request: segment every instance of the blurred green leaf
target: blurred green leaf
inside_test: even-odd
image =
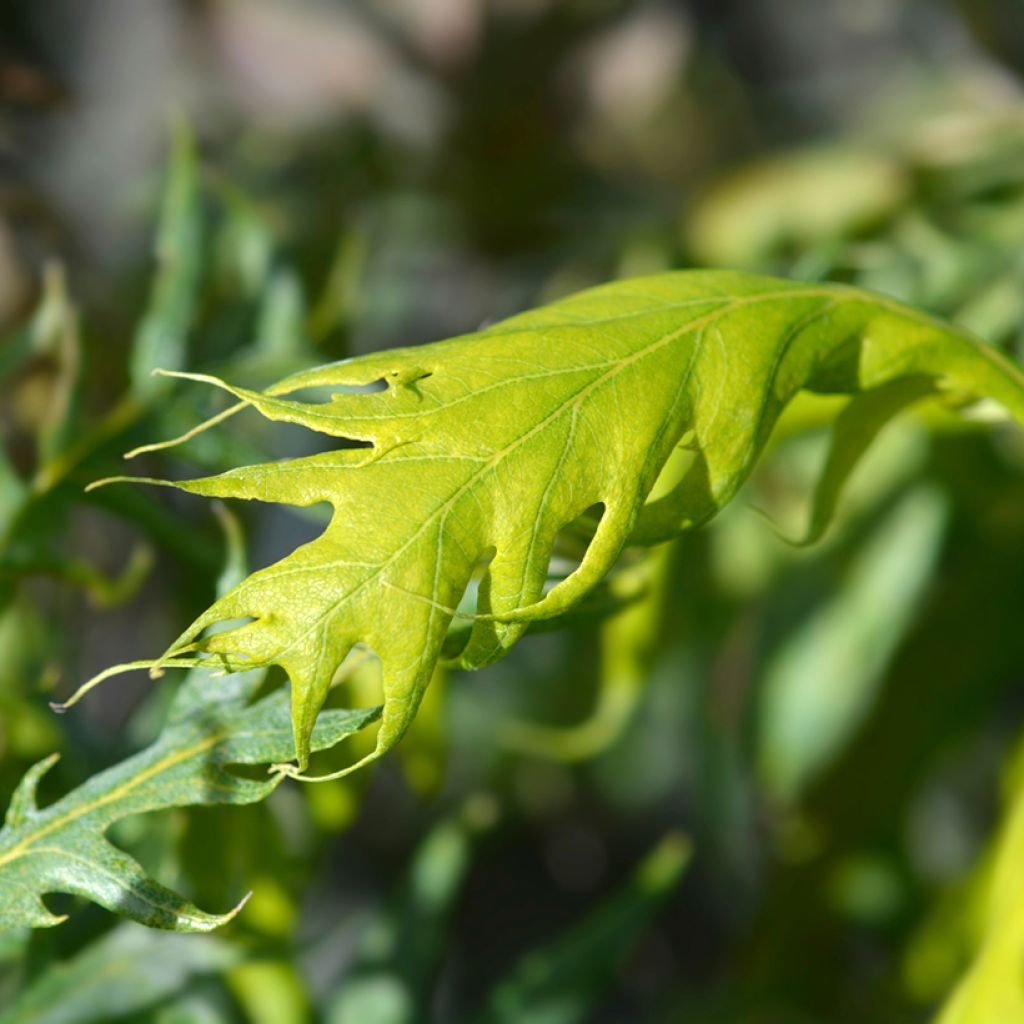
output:
[[[301,351],[305,333],[305,302],[300,281],[294,272],[287,270],[277,270],[267,281],[256,332],[255,349],[260,356],[278,364],[296,357]]]
[[[38,432],[38,459],[40,466],[64,449],[73,438],[75,405],[80,376],[81,346],[79,337],[78,314],[68,297],[63,269],[56,265],[50,265],[45,272],[43,296],[30,328],[35,356],[47,356],[53,367],[53,379]]]
[[[434,828],[417,850],[405,880],[386,908],[367,922],[354,960],[328,1004],[327,1019],[330,1024],[410,1024],[430,1018],[426,1012],[437,967],[445,951],[448,921],[461,884],[468,869],[473,845],[482,830],[492,825],[496,809],[489,798],[481,796],[471,798],[460,812]]]
[[[804,545],[813,544],[823,536],[833,517],[843,488],[848,478],[880,431],[907,407],[929,394],[931,386],[925,378],[908,378],[899,380],[853,397],[837,416],[833,427],[830,448],[813,497],[810,519],[806,533],[798,543]]]
[[[517,1024],[526,1020],[534,1024],[576,1024],[586,1019],[597,996],[608,987],[621,963],[646,930],[655,913],[674,890],[690,858],[690,842],[676,834],[669,834],[648,854],[624,888],[575,929],[548,946],[531,951],[496,988],[482,1012],[473,1018],[479,1024]]]
[[[642,561],[619,572],[608,585],[612,598],[621,600],[625,606],[611,614],[601,627],[601,665],[595,704],[586,718],[575,725],[560,727],[522,721],[510,721],[502,731],[502,739],[512,749],[537,756],[569,761],[585,760],[598,756],[618,739],[629,722],[648,678],[670,588],[675,546],[672,542],[657,547]]]
[[[211,936],[183,936],[157,933],[130,923],[123,923],[107,935],[87,946],[83,952],[64,962],[48,967],[5,1009],[0,1011],[0,1024],[100,1024],[153,1007],[190,985],[196,978],[221,972],[236,964],[243,954],[241,950]]]
[[[15,471],[1,444],[0,447],[0,551],[2,549],[6,533],[19,511],[27,493],[27,487]]]
[[[818,609],[808,623],[789,636],[765,667],[759,735],[759,760],[763,781],[775,795],[789,799],[796,797],[809,781],[837,753],[868,712],[886,666],[904,636],[935,567],[942,539],[946,516],[943,498],[934,490],[918,489],[904,497],[860,552],[832,600]]]
[[[257,298],[266,284],[273,265],[274,236],[264,211],[237,185],[222,175],[207,171],[207,177],[224,210],[224,221],[217,233],[214,243],[215,257],[215,272],[225,280],[225,286],[237,291],[246,299]]]
[[[330,334],[348,324],[359,310],[362,300],[359,289],[366,259],[366,238],[361,232],[347,231],[340,236],[321,292],[309,314],[308,327],[310,334],[318,344],[323,343]]]
[[[186,364],[188,335],[201,282],[202,230],[202,208],[194,140],[184,120],[174,122],[171,156],[156,243],[157,272],[147,308],[139,324],[133,344],[130,369],[132,389],[136,395],[147,396],[166,387],[166,383],[151,376],[154,369],[180,369]]]
[[[1024,875],[1020,869],[1024,858],[1024,748],[1019,744],[1009,772],[1010,794],[999,831],[991,849],[987,851],[973,877],[964,916],[975,945],[973,957],[939,1015],[937,1024],[998,1024],[1024,1019]]]
[[[805,253],[811,247],[843,239],[893,213],[907,196],[907,174],[898,161],[880,154],[841,147],[792,152],[749,165],[715,183],[693,211],[686,225],[686,240],[699,262],[710,266],[768,269],[781,252]]]
[[[247,1019],[253,1024],[304,1024],[310,1019],[308,999],[301,981],[293,966],[287,961],[254,958],[238,965],[229,972],[229,983],[236,997],[245,1010]]]

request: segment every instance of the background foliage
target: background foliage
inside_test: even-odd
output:
[[[178,433],[223,407],[216,395],[149,376],[152,366],[189,367],[258,387],[310,363],[444,337],[600,280],[680,266],[727,266],[860,284],[957,320],[1018,358],[1024,355],[1024,113],[1019,86],[1024,39],[1013,2],[564,3],[530,0],[360,3],[8,3],[1,14],[0,381],[0,791],[6,799],[31,763],[62,753],[40,784],[40,807],[152,745],[189,684],[125,678],[58,720],[45,706],[109,663],[158,651],[214,596],[233,534],[242,529],[251,566],[263,566],[320,531],[322,518],[259,506],[214,516],[203,503],[129,488],[83,493],[85,483],[121,469],[124,450]],[[478,674],[435,678],[415,727],[396,753],[365,776],[303,789],[289,782],[250,806],[178,807],[118,819],[107,837],[151,874],[208,910],[227,911],[251,888],[244,912],[208,937],[149,932],[76,898],[47,898],[60,928],[0,934],[0,1021],[299,1021],[524,1020],[697,1021],[1024,1020],[1020,881],[1024,446],[1015,432],[923,414],[889,427],[856,476],[836,531],[807,551],[785,546],[755,508],[797,535],[823,449],[826,403],[805,402],[781,423],[764,467],[718,522],[617,573],[606,606],[560,630],[528,636],[508,660]],[[308,437],[251,417],[142,460],[142,472],[176,477],[305,453]],[[366,662],[334,690],[337,708],[376,704],[376,670]],[[350,761],[360,736],[321,758]]]

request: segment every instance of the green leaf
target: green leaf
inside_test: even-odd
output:
[[[300,280],[294,272],[289,270],[278,270],[267,280],[256,333],[255,348],[261,357],[282,362],[295,356],[305,336],[304,319],[305,303]]]
[[[213,937],[185,937],[148,931],[126,922],[71,959],[48,967],[6,1010],[0,1011],[1,1024],[99,1024],[150,1008],[194,983],[197,978],[227,969],[241,959],[241,953]]]
[[[595,999],[608,986],[620,964],[645,931],[655,913],[675,889],[689,861],[691,850],[688,839],[671,832],[646,856],[624,887],[577,927],[547,947],[531,951],[495,989],[484,1010],[475,1018],[476,1024],[510,1024],[527,1020],[534,1024],[575,1024],[586,1019]]]
[[[964,918],[975,945],[972,959],[937,1017],[938,1024],[983,1024],[1024,1019],[1024,887],[1020,861],[1024,853],[1024,747],[1019,742],[1009,765],[1008,796],[998,833],[990,849],[986,850],[979,866],[970,880]]]
[[[843,146],[799,150],[756,162],[723,179],[700,201],[685,227],[685,240],[699,262],[706,265],[763,268],[779,255],[794,251],[806,253],[812,247],[844,239],[859,230],[890,217],[907,199],[909,177],[900,165],[887,156]]]
[[[0,445],[0,551],[5,546],[7,532],[23,505],[28,493],[28,489],[13,467],[4,448]]]
[[[786,640],[766,665],[760,723],[760,768],[768,789],[778,796],[791,799],[800,793],[811,778],[838,752],[869,711],[887,665],[906,634],[922,594],[932,577],[944,532],[946,510],[941,494],[923,487],[908,494],[890,514],[856,560],[834,598],[823,605],[809,621]]]
[[[47,266],[44,273],[42,295],[29,323],[20,335],[4,341],[2,348],[8,369],[20,368],[24,372],[35,370],[37,384],[45,384],[31,403],[31,432],[35,435],[38,465],[42,466],[68,443],[74,431],[74,415],[81,368],[78,314],[67,293],[65,277],[62,267],[55,263]],[[0,555],[8,546],[18,518],[32,498],[33,487],[21,478],[10,463],[4,447],[0,444]],[[0,365],[0,380],[5,376],[5,367]],[[5,401],[13,401],[14,394],[5,396]]]
[[[510,748],[538,757],[567,761],[584,761],[598,756],[619,740],[635,712],[644,687],[649,680],[657,637],[663,625],[666,598],[669,594],[676,544],[665,544],[653,550],[647,558],[615,575],[611,590],[624,604],[602,624],[600,640],[600,671],[595,704],[583,721],[567,726],[556,726],[524,721],[509,721],[501,738]]]
[[[494,824],[497,808],[491,799],[483,795],[470,798],[460,811],[435,827],[417,849],[406,878],[386,907],[374,914],[361,936],[354,962],[347,968],[335,993],[328,999],[327,1024],[404,1024],[423,1019],[422,1007],[428,1006],[437,966],[444,953],[449,920],[456,899],[470,865],[472,849],[481,832]]]
[[[251,1024],[302,1024],[311,1019],[306,992],[295,964],[288,959],[254,959],[233,968],[228,979],[235,997],[244,1010],[245,1018]]]
[[[833,518],[840,496],[850,474],[881,430],[899,413],[928,395],[932,391],[931,383],[925,378],[910,377],[896,380],[853,397],[837,416],[833,429],[830,448],[813,498],[811,515],[806,535],[798,542],[802,545],[810,545],[821,539]]]
[[[157,272],[146,312],[139,325],[133,344],[131,363],[132,391],[139,396],[150,396],[159,383],[150,376],[156,367],[179,368],[185,364],[187,336],[201,282],[200,267],[202,244],[202,207],[194,140],[186,124],[181,121],[175,123],[168,176],[164,191],[156,244]]]
[[[55,264],[47,267],[43,282],[44,292],[30,328],[35,355],[49,358],[54,368],[46,415],[39,424],[38,453],[40,464],[55,456],[68,445],[74,435],[74,415],[81,368],[81,348],[77,310],[68,296],[63,268]]]
[[[307,506],[327,501],[335,512],[323,534],[276,564],[255,573],[192,622],[158,663],[200,652],[217,653],[228,672],[280,664],[291,678],[295,747],[300,771],[307,763],[311,731],[335,672],[354,643],[368,644],[384,662],[384,713],[372,759],[393,748],[412,721],[461,598],[481,562],[486,561],[470,636],[454,663],[479,669],[503,656],[531,623],[563,614],[602,581],[627,543],[655,543],[708,521],[730,500],[747,477],[783,408],[800,390],[861,396],[909,379],[924,393],[990,397],[1024,420],[1024,377],[1016,366],[968,334],[884,298],[840,285],[812,286],[741,273],[693,271],[623,281],[585,291],[476,333],[431,345],[359,357],[293,375],[262,393],[193,375],[225,389],[265,416],[361,444],[294,460],[239,468],[214,477],[172,484],[191,493]],[[545,593],[550,552],[558,531],[598,504],[604,512],[578,569]],[[679,444],[693,451],[693,464],[669,492],[644,504],[664,465]],[[312,387],[334,389],[329,402],[302,401],[284,396]],[[251,620],[216,636],[200,637],[215,622]]]
[[[208,914],[146,876],[140,865],[104,838],[109,825],[133,813],[194,804],[247,804],[264,798],[278,784],[280,774],[251,780],[230,771],[231,764],[259,765],[288,756],[292,745],[286,694],[280,690],[249,707],[245,704],[260,681],[257,673],[237,678],[226,699],[189,707],[189,701],[176,702],[170,721],[157,741],[144,751],[100,773],[43,810],[36,805],[36,787],[58,755],[41,760],[26,773],[12,798],[0,836],[0,928],[53,926],[64,920],[50,913],[39,899],[43,893],[76,893],[145,925],[182,931],[207,931],[228,921],[239,908],[224,914]],[[312,748],[325,750],[377,718],[377,710],[343,711],[324,712],[312,737]]]

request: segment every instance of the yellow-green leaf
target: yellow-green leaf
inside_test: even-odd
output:
[[[196,494],[307,506],[326,501],[335,511],[323,534],[274,565],[253,574],[201,614],[170,647],[164,659],[214,655],[217,666],[232,671],[280,664],[291,678],[295,745],[300,770],[307,764],[310,734],[335,672],[354,644],[369,645],[383,662],[384,711],[373,759],[393,747],[411,723],[458,605],[477,566],[486,561],[471,632],[454,663],[476,669],[502,657],[531,622],[562,614],[606,576],[626,543],[655,543],[708,520],[731,499],[750,472],[782,409],[802,388],[821,393],[886,396],[850,419],[864,443],[903,403],[889,400],[896,382],[911,381],[898,395],[988,396],[1024,420],[1024,377],[1018,367],[970,335],[882,297],[839,285],[815,286],[735,272],[693,271],[628,280],[588,290],[466,336],[418,348],[395,349],[298,373],[261,393],[193,375],[227,390],[265,416],[359,444],[303,458],[249,467],[173,485]],[[596,505],[604,510],[579,568],[545,593],[549,557],[557,532]],[[694,462],[676,486],[649,504],[645,500],[674,448],[692,449]],[[862,440],[841,440],[821,501],[829,509]],[[332,391],[328,401],[302,400],[298,392],[315,387]],[[204,638],[208,626],[240,618],[245,623]]]

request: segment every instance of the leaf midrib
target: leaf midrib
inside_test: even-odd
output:
[[[249,731],[234,733],[229,726],[219,731],[207,734],[198,742],[190,747],[172,752],[118,786],[83,806],[71,808],[64,814],[45,824],[25,837],[4,853],[0,853],[0,868],[25,855],[36,842],[50,834],[61,829],[70,822],[86,817],[109,803],[117,801],[133,790],[162,773],[218,744],[233,735],[240,738],[280,733],[282,729]]]

